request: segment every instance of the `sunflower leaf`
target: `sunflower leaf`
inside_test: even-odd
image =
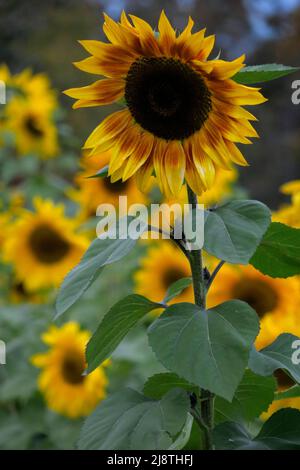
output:
[[[109,167],[107,164],[106,166],[99,170],[96,174],[89,176],[85,177],[88,179],[100,178],[104,178],[108,176],[108,171]]]
[[[300,68],[296,67],[287,66],[279,64],[264,64],[266,65],[250,66],[244,68],[233,77],[233,80],[239,83],[248,85],[251,84],[255,84],[263,82],[266,82],[286,76],[299,70]]]
[[[263,425],[258,435],[254,439],[242,425],[232,422],[222,423],[214,429],[213,438],[217,450],[300,450],[300,411],[295,409],[288,408],[280,410],[271,416]]]
[[[291,334],[285,333],[279,336],[274,342],[262,350],[258,351],[253,347],[250,354],[249,361],[249,368],[255,373],[262,376],[271,376],[276,370],[281,369],[286,370],[293,378],[298,383],[300,383],[300,339]]]
[[[225,421],[230,421],[241,422],[250,421],[257,417],[259,417],[262,412],[267,411],[269,405],[273,402],[275,392],[277,385],[274,377],[264,377],[254,374],[251,370],[247,369],[236,391],[232,403],[220,397],[215,397],[215,422],[218,424]]]
[[[128,217],[125,227],[123,223],[117,224],[116,234],[118,234],[117,238],[98,238],[93,241],[79,263],[65,278],[58,294],[56,305],[56,319],[74,304],[85,292],[100,274],[105,266],[120,260],[130,252],[138,241],[127,234],[130,223],[135,219],[132,217]],[[140,232],[146,230],[147,226],[145,223]]]
[[[159,399],[165,394],[169,391],[174,388],[181,388],[187,391],[198,393],[198,387],[179,377],[177,374],[168,372],[156,374],[151,377],[150,376],[144,386],[143,393],[147,396],[154,399]]]
[[[286,278],[295,275],[300,274],[300,229],[290,227],[281,223],[273,222],[269,227],[255,253],[251,259],[250,262],[253,266],[264,274],[274,277]]]
[[[177,389],[172,390],[159,400],[153,400],[129,388],[120,391],[106,399],[85,422],[81,434],[78,445],[80,450],[160,450],[167,449],[172,446],[173,440],[184,427],[190,406],[189,400],[185,391]]]
[[[163,308],[163,305],[153,302],[142,296],[138,295],[130,295],[115,304],[104,317],[99,326],[87,345],[86,353],[86,357],[88,365],[88,373],[92,372],[95,368],[99,366],[104,360],[108,358],[126,335],[144,316],[152,310],[159,308]]]
[[[184,290],[191,285],[193,281],[191,277],[187,277],[178,280],[173,283],[169,288],[167,292],[163,301],[165,304],[169,302],[174,298],[181,294],[183,290]]]
[[[257,201],[245,200],[240,201],[233,201],[228,203],[213,210],[206,211],[205,217],[204,234],[204,250],[222,260],[235,264],[247,264],[257,248],[262,238],[271,222],[270,210],[263,204]]]
[[[259,323],[255,311],[247,304],[236,299],[222,304],[210,310],[206,311],[193,304],[183,303],[170,306],[165,311],[148,329],[149,343],[160,362],[170,371],[198,386],[214,393],[230,401],[233,397],[237,387],[242,378],[247,365],[251,347],[259,331]]]

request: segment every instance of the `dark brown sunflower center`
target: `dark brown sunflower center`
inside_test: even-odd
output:
[[[39,261],[43,263],[50,264],[55,263],[61,260],[68,252],[70,248],[68,241],[63,238],[60,234],[50,227],[46,225],[41,225],[34,230],[31,235],[29,239],[29,243],[32,250],[34,254]]]
[[[65,381],[73,385],[77,385],[83,383],[86,377],[83,374],[85,367],[84,358],[80,355],[76,354],[74,356],[70,356],[65,358],[62,364],[62,375]]]
[[[278,369],[274,374],[277,380],[278,386],[281,389],[287,389],[294,385],[295,383],[286,372],[280,369]]]
[[[127,181],[123,182],[120,180],[113,183],[111,182],[109,178],[104,178],[103,181],[103,183],[106,189],[110,192],[116,194],[124,193],[126,190],[128,186],[128,182]]]
[[[35,118],[30,116],[30,117],[27,118],[25,122],[25,127],[28,132],[34,137],[39,138],[41,138],[44,134],[43,130],[40,128]]]
[[[262,280],[256,279],[243,279],[235,285],[232,293],[234,298],[247,302],[257,313],[259,317],[263,317],[266,313],[270,312],[276,308],[278,301],[277,294],[271,286]]]
[[[163,284],[166,290],[167,289],[172,285],[172,284],[181,279],[185,277],[186,277],[186,273],[182,271],[179,269],[171,269],[167,271],[166,271],[163,276]]]
[[[162,57],[158,58],[152,57],[144,57],[135,61],[131,66],[126,78],[125,96],[127,104],[134,119],[145,129],[158,137],[170,140],[181,140],[190,136],[200,129],[207,119],[212,107],[211,94],[207,87],[203,78],[190,67],[177,59]]]

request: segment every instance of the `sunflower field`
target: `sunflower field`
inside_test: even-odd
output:
[[[1,16],[6,15],[7,23],[0,32],[0,41],[4,54],[0,66],[0,450],[91,450],[188,452],[202,450],[300,450],[300,148],[299,131],[300,93],[299,36],[300,1],[263,3],[268,6],[260,9],[255,1],[230,1],[145,2],[53,1],[31,3],[37,18],[28,18],[25,7],[12,2],[0,7]],[[188,205],[188,211],[177,234],[177,222]],[[196,230],[191,238],[186,226],[189,222]],[[148,210],[152,221],[141,219]],[[106,216],[113,207],[114,218]]]

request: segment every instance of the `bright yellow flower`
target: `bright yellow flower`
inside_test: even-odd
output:
[[[76,233],[77,225],[76,221],[65,217],[63,205],[55,205],[49,200],[43,200],[36,198],[33,203],[34,212],[24,209],[17,219],[10,226],[6,233],[3,250],[5,260],[13,264],[18,282],[24,283],[25,288],[30,291],[59,285],[64,277],[79,261],[87,247],[89,241],[84,237]]]
[[[169,287],[179,279],[192,276],[188,260],[180,250],[169,241],[162,241],[156,246],[151,247],[148,251],[145,257],[140,260],[140,269],[134,274],[135,287],[135,291],[139,294],[158,302],[162,301]],[[183,291],[177,298],[172,300],[170,303],[187,302],[193,302],[193,289],[191,285]]]
[[[98,206],[103,203],[107,204],[111,204],[117,207],[119,203],[119,196],[127,196],[127,202],[128,206],[135,203],[146,204],[147,200],[144,194],[139,191],[134,181],[130,180],[125,182],[119,181],[115,182],[113,178],[106,177],[92,178],[87,178],[96,174],[99,170],[99,155],[89,157],[85,156],[83,159],[83,169],[76,177],[77,190],[71,190],[69,194],[71,198],[79,203],[81,210],[81,216],[85,219],[92,216],[94,217]],[[108,164],[110,156],[110,152],[105,152],[100,156],[102,168]]]
[[[56,156],[59,150],[57,136],[57,130],[53,120],[53,114],[58,105],[54,92],[50,87],[49,79],[44,74],[33,75],[31,71],[27,69],[16,75],[11,75],[7,67],[3,65],[0,69],[0,79],[4,81],[7,85],[8,91],[8,102],[4,109],[4,113],[1,120],[0,127],[0,131],[8,131],[14,133],[15,137],[17,150],[19,154],[24,155],[32,152],[43,158],[48,158]]]
[[[300,180],[296,180],[285,184],[280,187],[281,191],[285,194],[291,196],[291,204],[287,204],[282,206],[278,211],[273,214],[273,221],[284,223],[295,228],[300,228]]]
[[[77,99],[74,108],[106,105],[122,100],[126,107],[108,117],[95,129],[87,140],[84,148],[95,154],[112,148],[109,169],[109,174],[124,181],[136,174],[139,187],[143,189],[154,171],[162,192],[168,197],[178,196],[185,179],[195,193],[200,194],[214,185],[216,167],[230,168],[232,163],[248,165],[235,143],[251,144],[249,138],[258,136],[250,121],[257,119],[241,106],[246,105],[256,105],[266,101],[258,89],[238,84],[231,78],[244,67],[244,55],[231,62],[218,59],[208,60],[215,43],[215,36],[205,37],[205,29],[192,34],[194,21],[190,18],[183,32],[177,35],[163,11],[158,22],[158,36],[152,29],[149,24],[136,16],[130,15],[130,21],[124,12],[118,24],[106,15],[103,29],[109,43],[90,40],[80,42],[91,56],[75,64],[80,70],[106,77],[86,87],[67,90],[66,94]]]
[[[261,324],[261,330],[256,342],[257,347],[260,349],[273,342],[281,333],[286,332],[292,333],[296,335],[300,335],[300,331],[299,318],[297,318],[300,301],[299,281],[295,278],[281,279],[277,278],[275,279],[262,274],[251,266],[235,266],[225,264],[215,279],[209,291],[207,301],[208,307],[212,307],[222,302],[233,299],[239,299],[248,303],[257,313],[260,318]]]
[[[51,326],[47,332],[42,335],[43,342],[49,346],[49,350],[45,353],[37,354],[32,357],[32,362],[36,367],[43,368],[38,380],[39,389],[43,394],[49,408],[58,413],[73,419],[88,415],[106,395],[106,387],[108,382],[105,371],[103,366],[99,367],[88,375],[82,375],[86,367],[85,358],[85,351],[86,345],[90,337],[90,333],[84,330],[80,330],[80,326],[74,322],[70,322],[61,327]]]

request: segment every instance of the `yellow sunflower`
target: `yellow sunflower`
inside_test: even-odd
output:
[[[13,264],[16,274],[17,281],[23,283],[26,289],[30,291],[59,285],[63,278],[79,261],[88,245],[88,239],[76,233],[77,225],[76,221],[65,217],[63,205],[54,205],[52,201],[35,198],[33,202],[34,212],[24,209],[18,218],[11,224],[5,235],[3,250],[5,260]]]
[[[16,75],[12,75],[6,66],[0,66],[0,79],[6,82],[8,89],[8,102],[4,109],[0,125],[0,130],[14,133],[18,153],[22,155],[33,152],[44,158],[55,157],[58,153],[59,149],[58,145],[57,130],[53,118],[53,114],[58,106],[56,96],[50,86],[48,78],[44,74],[33,75],[31,71],[27,69]]]
[[[300,334],[299,320],[297,316],[300,303],[300,294],[299,283],[296,278],[281,279],[277,278],[275,279],[262,274],[251,266],[240,266],[224,265],[218,274],[209,291],[207,301],[208,307],[212,307],[222,302],[232,299],[239,299],[248,303],[257,313],[260,318],[261,324],[261,328],[260,333],[256,341],[256,345],[260,349],[266,346],[275,340],[277,336],[284,332],[292,333],[296,335]]]
[[[103,366],[99,367],[88,375],[82,375],[86,367],[85,358],[85,347],[90,337],[90,333],[84,330],[80,330],[80,326],[74,322],[69,322],[60,328],[53,326],[42,336],[43,342],[49,346],[49,350],[45,353],[37,354],[31,358],[33,364],[37,367],[43,368],[38,380],[39,389],[43,394],[49,408],[58,413],[73,419],[88,415],[106,395],[106,387],[108,382],[105,371]]]
[[[291,196],[291,203],[283,206],[276,212],[273,215],[273,220],[279,222],[284,223],[295,228],[300,228],[300,180],[296,180],[284,184],[280,188],[282,192],[287,195]]]
[[[92,156],[84,156],[82,163],[84,168],[76,177],[75,181],[77,185],[78,189],[69,191],[70,197],[80,205],[81,211],[81,216],[84,218],[95,216],[98,205],[102,203],[111,204],[117,207],[119,203],[119,196],[127,196],[127,202],[128,206],[135,203],[146,204],[147,200],[144,194],[138,190],[134,180],[124,181],[116,181],[112,178],[107,177],[91,178],[87,178],[96,174],[99,170],[99,155]],[[108,164],[110,156],[110,152],[105,152],[100,157],[102,168]]]
[[[162,241],[156,246],[150,248],[144,258],[141,259],[139,268],[134,275],[135,289],[136,293],[143,295],[157,302],[162,301],[169,287],[179,279],[191,276],[190,266],[188,261],[182,252],[170,242],[166,241]],[[183,291],[177,298],[173,300],[169,303],[188,302],[193,302],[193,289],[191,285]]]
[[[205,37],[205,29],[192,34],[194,21],[190,18],[184,31],[177,35],[163,11],[160,16],[157,36],[148,23],[130,14],[130,21],[123,11],[120,22],[116,22],[106,15],[103,29],[109,43],[90,40],[80,42],[92,56],[74,64],[81,70],[106,77],[88,86],[66,90],[66,94],[76,99],[75,108],[105,105],[121,101],[125,103],[126,108],[109,116],[95,129],[87,140],[84,147],[93,154],[112,149],[108,173],[115,179],[125,181],[135,174],[139,186],[142,190],[154,171],[161,189],[167,197],[177,196],[185,179],[195,193],[200,194],[213,186],[216,167],[229,168],[232,163],[248,165],[235,143],[251,144],[249,138],[258,136],[250,121],[257,119],[241,106],[246,105],[256,105],[266,101],[258,89],[236,83],[232,78],[244,65],[245,55],[231,62],[218,59],[208,60],[215,43],[215,36]]]

